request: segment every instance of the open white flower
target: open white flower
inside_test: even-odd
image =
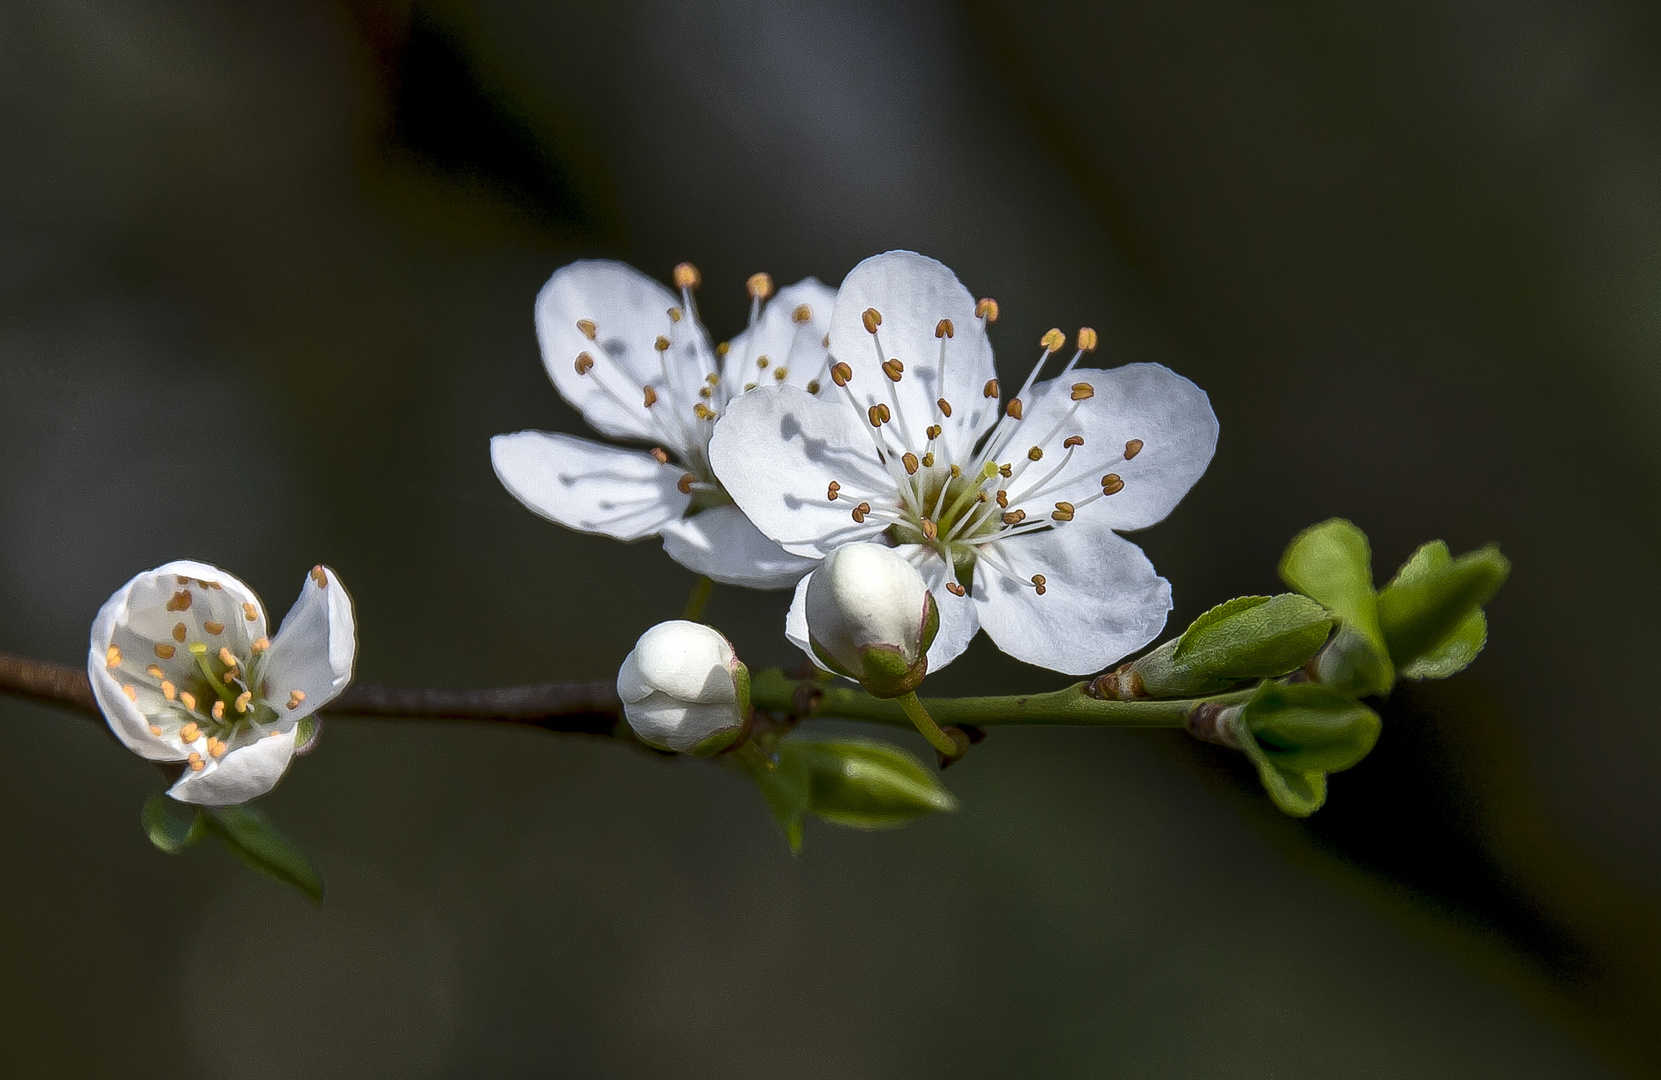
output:
[[[711,461],[725,489],[762,532],[793,554],[820,559],[840,545],[860,540],[891,543],[920,570],[940,609],[940,630],[929,652],[929,670],[940,670],[983,626],[1002,650],[1024,661],[1072,674],[1093,673],[1153,639],[1170,611],[1170,591],[1138,547],[1114,532],[1150,526],[1165,517],[1208,466],[1216,444],[1217,422],[1203,391],[1159,364],[1132,364],[1109,370],[1075,367],[1095,345],[1095,331],[1080,330],[1077,352],[1052,381],[1037,381],[1046,361],[1066,344],[1058,329],[1045,334],[1039,363],[1003,409],[986,326],[998,313],[994,301],[975,301],[946,266],[911,252],[894,252],[868,259],[851,272],[838,293],[829,334],[835,389],[815,396],[791,388],[733,401],[711,440]],[[786,625],[791,640],[809,649],[800,585]]]
[[[237,578],[203,562],[177,561],[135,576],[104,604],[92,626],[88,672],[95,696],[114,734],[134,752],[150,760],[187,762],[187,767],[168,793],[177,800],[211,807],[243,803],[270,790],[315,731],[315,721],[302,723],[345,688],[351,677],[357,645],[351,599],[328,568],[314,567],[275,638],[268,638],[266,614],[256,594]]]
[[[814,389],[829,376],[825,336],[835,292],[811,278],[778,291],[765,273],[748,279],[751,308],[748,328],[726,345],[714,347],[698,319],[693,294],[699,280],[696,269],[683,262],[674,272],[680,298],[631,267],[611,261],[580,261],[558,270],[538,295],[535,318],[544,363],[559,393],[598,430],[617,439],[651,443],[651,449],[628,449],[563,434],[528,431],[493,437],[490,451],[497,475],[511,493],[533,511],[567,527],[627,541],[661,534],[666,552],[685,567],[723,583],[770,589],[793,585],[813,563],[788,553],[759,533],[729,497],[709,468],[708,443],[716,421],[745,390]]]

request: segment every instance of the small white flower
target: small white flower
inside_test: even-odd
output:
[[[528,431],[492,438],[492,462],[503,485],[528,508],[566,527],[628,541],[661,534],[666,552],[685,567],[724,583],[771,589],[793,584],[813,565],[762,536],[730,499],[709,468],[708,443],[716,421],[746,390],[814,389],[829,376],[825,336],[835,292],[810,278],[777,292],[766,274],[753,275],[748,284],[751,301],[749,327],[726,346],[714,348],[699,320],[693,296],[699,277],[689,263],[675,268],[679,298],[633,268],[611,261],[581,261],[557,270],[536,299],[536,324],[544,363],[559,393],[596,429],[614,438],[651,444],[652,450],[626,449],[563,434]]]
[[[239,579],[203,562],[177,561],[135,576],[105,603],[92,626],[88,670],[93,692],[114,734],[134,752],[150,760],[187,762],[186,770],[168,793],[178,800],[212,807],[243,803],[269,791],[282,776],[296,752],[315,731],[315,723],[301,724],[344,689],[351,677],[356,645],[352,600],[327,567],[314,567],[275,638],[268,638],[267,615],[257,595]]]
[[[913,691],[928,672],[927,652],[940,623],[936,606],[918,570],[895,550],[881,544],[855,543],[836,548],[803,582],[803,608],[811,654],[827,669],[856,680],[876,697],[894,697]]]
[[[852,271],[838,292],[829,335],[835,387],[816,397],[795,389],[738,399],[718,425],[709,452],[724,488],[761,531],[791,553],[818,558],[851,541],[887,541],[919,569],[940,608],[941,629],[928,655],[934,671],[958,655],[981,626],[1005,652],[1025,661],[1075,675],[1097,671],[1151,640],[1165,624],[1171,592],[1139,549],[1114,531],[1144,528],[1163,519],[1205,470],[1215,448],[1218,427],[1205,393],[1159,364],[1132,364],[1109,370],[1075,367],[1095,343],[1094,331],[1080,330],[1079,349],[1054,380],[1038,382],[1045,361],[1066,344],[1059,330],[1046,333],[1037,367],[1003,409],[986,329],[996,317],[995,302],[975,302],[946,266],[911,252],[894,252],[868,259]],[[798,586],[786,634],[809,649],[802,586]]]
[[[657,624],[640,637],[618,672],[617,688],[629,724],[642,741],[659,748],[706,756],[729,746],[742,733],[749,704],[749,674],[726,638],[713,628],[683,619]]]

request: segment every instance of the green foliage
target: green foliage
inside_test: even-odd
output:
[[[1325,801],[1327,773],[1348,769],[1364,758],[1377,742],[1381,724],[1376,714],[1347,694],[1314,683],[1283,684],[1266,681],[1240,710],[1233,729],[1242,749],[1257,768],[1262,783],[1278,807],[1292,816],[1309,816]]]
[[[1196,619],[1177,642],[1172,658],[1177,667],[1195,674],[1232,680],[1273,677],[1292,671],[1309,659],[1326,641],[1334,620],[1323,606],[1303,596],[1291,593],[1268,597],[1240,597],[1216,606]]]
[[[190,818],[182,821],[173,815],[169,804],[178,805],[161,793],[155,793],[145,801],[141,814],[141,820],[148,838],[157,849],[169,854],[178,854],[199,841],[206,832],[203,812],[192,806]]]
[[[1486,639],[1486,621],[1481,609],[1501,587],[1510,572],[1510,563],[1492,544],[1454,559],[1443,541],[1433,541],[1420,547],[1377,598],[1380,622],[1392,659],[1408,678],[1444,678],[1464,668],[1480,651]]]
[[[207,828],[233,853],[252,868],[302,892],[315,903],[322,903],[323,887],[317,872],[303,853],[274,826],[263,814],[249,806],[234,806],[208,810],[201,816]]]
[[[1292,540],[1280,564],[1280,575],[1289,586],[1321,603],[1341,620],[1344,632],[1340,637],[1347,669],[1343,678],[1361,693],[1386,693],[1396,677],[1380,622],[1377,599],[1373,588],[1369,546],[1365,533],[1345,519],[1332,519],[1306,529]]]
[[[915,757],[896,747],[875,741],[786,739],[777,744],[775,762],[767,762],[759,749],[735,757],[757,784],[795,853],[802,845],[804,815],[809,813],[833,824],[866,829],[895,827],[927,813],[956,810],[957,802],[938,781],[935,773]]]
[[[810,782],[806,761],[795,752],[785,753],[782,745],[776,761],[771,767],[746,755],[738,758],[761,791],[771,812],[783,831],[792,853],[799,853],[803,842],[803,822],[810,800]]]

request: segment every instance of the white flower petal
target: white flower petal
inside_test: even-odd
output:
[[[168,739],[152,735],[149,730],[150,723],[137,704],[127,698],[118,683],[105,668],[103,650],[95,648],[89,655],[88,673],[94,695],[111,730],[123,744],[135,753],[147,759],[166,761],[183,760],[187,754]]]
[[[702,329],[691,316],[672,324],[667,312],[681,302],[664,286],[626,265],[609,261],[579,261],[557,270],[539,293],[535,307],[537,331],[545,366],[559,393],[597,429],[612,436],[667,441],[679,447],[644,403],[643,387],[651,383],[665,396],[664,361],[653,345],[660,334],[676,343],[666,360],[671,371],[692,372],[685,381],[691,393],[667,396],[686,397],[688,410],[705,373],[713,370],[714,354]],[[584,375],[576,370],[577,357],[586,352],[596,365]],[[594,324],[597,336],[591,341],[577,324],[586,319]]]
[[[866,259],[849,273],[838,293],[830,329],[831,353],[855,371],[849,386],[861,408],[895,400],[915,439],[921,441],[923,429],[937,422],[946,428],[946,442],[953,454],[960,455],[997,417],[998,402],[983,395],[984,384],[995,376],[992,349],[980,321],[974,316],[975,300],[945,265],[914,252],[896,251]],[[867,308],[875,308],[883,319],[877,333],[884,354],[881,358],[862,320]],[[880,369],[880,361],[897,357],[905,366],[900,384],[892,384]],[[954,335],[947,339],[943,381],[940,377],[941,341],[935,334],[941,319],[951,320]],[[950,402],[953,416],[942,419],[935,403],[942,397]]]
[[[173,798],[182,802],[213,807],[229,806],[247,802],[270,791],[282,777],[295,753],[296,730],[258,738],[248,744],[232,750],[219,760],[204,758],[204,768],[200,771],[187,770],[168,792]]]
[[[350,597],[329,568],[318,566],[308,574],[301,593],[272,642],[261,676],[266,698],[284,721],[297,721],[311,714],[338,695],[351,679],[356,650],[355,621]],[[293,697],[296,690],[304,697]]]
[[[875,538],[889,522],[872,516],[857,524],[850,514],[862,499],[877,505],[893,505],[894,480],[877,460],[873,443],[856,414],[844,404],[787,386],[773,393],[747,393],[730,403],[725,416],[717,422],[710,446],[710,460],[715,473],[739,507],[761,531],[793,554],[819,559],[844,542]],[[833,502],[826,497],[832,480],[842,485],[841,497]]]
[[[629,541],[657,533],[666,523],[682,516],[691,498],[677,489],[682,470],[659,462],[643,451],[621,449],[563,434],[527,431],[491,438],[491,458],[497,475],[509,492],[535,512],[569,528]]]
[[[945,562],[931,549],[918,545],[902,545],[897,549],[918,567],[935,600],[940,619],[937,635],[928,652],[929,672],[937,672],[963,653],[981,626],[976,605],[969,595],[958,597],[945,587],[951,577]]]
[[[812,277],[784,288],[765,304],[755,326],[734,336],[723,362],[722,379],[735,395],[753,383],[758,389],[786,385],[802,388],[816,379],[828,388],[828,350],[824,344],[837,292]],[[805,305],[808,318],[798,323],[795,312]],[[768,360],[765,367],[757,366],[761,358]],[[781,369],[786,373],[783,381],[777,377]]]
[[[1065,455],[1064,438],[1077,433],[1085,438],[1066,469],[1049,482],[1035,505],[1024,505],[1029,515],[1049,515],[1053,503],[1062,499],[1078,504],[1101,490],[1101,479],[1109,473],[1118,475],[1125,485],[1117,493],[1095,501],[1079,512],[1121,530],[1149,527],[1166,517],[1207,468],[1215,450],[1219,426],[1206,394],[1189,380],[1158,364],[1131,364],[1110,370],[1077,368],[1065,378],[1038,384],[1034,389],[1034,403],[1000,459],[1020,461],[1032,442],[1054,432],[1042,448],[1046,458],[1028,466],[1019,485],[1011,485],[1012,506],[1021,505],[1017,497],[1049,474]],[[1082,382],[1092,385],[1094,393],[1058,431],[1055,424],[1072,404],[1070,387]],[[1129,461],[1123,455],[1132,439],[1142,444]]]
[[[758,589],[777,589],[791,586],[816,565],[813,560],[790,554],[759,532],[738,507],[727,505],[705,510],[691,516],[668,521],[660,530],[666,553],[680,565],[720,583]]]
[[[995,569],[984,555],[976,564],[973,593],[982,625],[1001,650],[1025,662],[1077,676],[1097,672],[1151,641],[1162,629],[1171,606],[1170,584],[1157,575],[1141,549],[1099,522],[1081,519],[1055,529],[1041,531],[990,544],[993,557],[1021,579],[1016,581]],[[1038,595],[1029,580],[1037,573],[1045,577],[1045,595]]]
[[[814,574],[810,573],[802,578],[797,584],[785,621],[785,636],[804,653],[813,664],[827,672],[831,670],[817,656],[810,644],[805,603],[806,592]]]

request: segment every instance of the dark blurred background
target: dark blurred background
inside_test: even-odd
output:
[[[747,273],[837,281],[862,256],[901,246],[935,255],[1004,308],[995,336],[1006,376],[1022,375],[1044,328],[1095,325],[1106,361],[1160,360],[1209,390],[1224,431],[1213,468],[1167,523],[1137,537],[1176,589],[1175,627],[1226,596],[1274,589],[1278,552],[1302,525],[1344,514],[1371,533],[1381,580],[1423,539],[1503,544],[1517,571],[1492,608],[1489,650],[1458,679],[1398,690],[1379,747],[1306,823],[1278,816],[1240,760],[1169,732],[1000,731],[946,777],[965,809],[894,833],[815,828],[792,859],[754,791],[726,770],[533,731],[339,719],[263,806],[321,865],[330,893],[320,910],[206,846],[170,859],[148,847],[137,814],[158,776],[93,725],[48,708],[0,700],[8,746],[0,786],[0,1059],[8,1076],[328,1077],[1556,1077],[1653,1075],[1661,1070],[1661,732],[1652,698],[1661,396],[1661,17],[1655,5],[1594,0],[1072,4],[1039,0],[751,2],[31,0],[0,6],[0,649],[79,663],[96,606],[131,573],[178,556],[223,564],[284,610],[314,561],[334,565],[357,598],[364,682],[466,686],[608,676],[648,622],[678,614],[692,580],[657,548],[569,534],[530,515],[493,480],[487,437],[528,427],[583,431],[541,372],[530,313],[535,290],[568,259],[611,255],[663,278],[683,258],[704,270],[701,304],[717,336],[741,327]],[[708,612],[755,665],[796,662],[779,631],[786,595],[719,590]],[[1003,659],[984,642],[930,684],[937,693],[1051,688],[1062,679]]]

